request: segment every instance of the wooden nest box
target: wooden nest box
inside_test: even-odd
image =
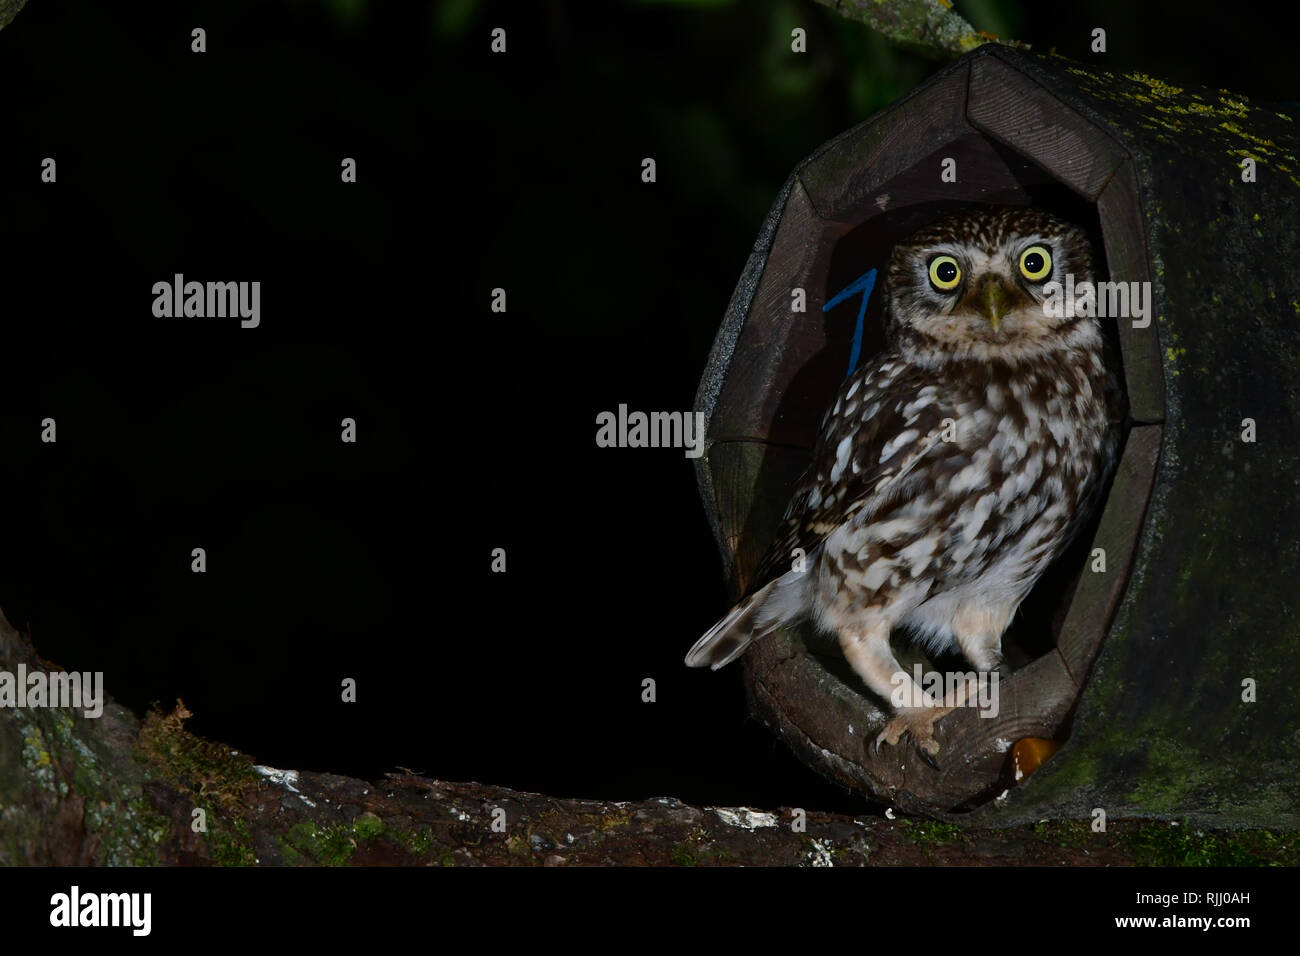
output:
[[[1300,211],[1300,171],[1295,118],[1218,91],[1184,91],[1141,75],[1115,76],[1063,60],[986,45],[945,69],[902,100],[817,150],[792,172],[764,224],[724,317],[696,399],[707,420],[707,454],[698,461],[698,482],[736,596],[770,543],[794,484],[807,465],[822,416],[846,375],[856,334],[862,361],[882,347],[880,288],[892,244],[939,217],[976,203],[1039,205],[1092,230],[1100,280],[1152,283],[1151,320],[1106,319],[1120,346],[1129,411],[1122,457],[1099,517],[1036,587],[1006,638],[1014,675],[1002,683],[997,717],[961,707],[937,725],[943,749],[936,770],[910,747],[871,749],[885,714],[835,650],[803,632],[779,631],[751,647],[742,661],[752,711],[818,772],[897,808],[937,816],[1032,821],[1046,816],[1175,815],[1276,826],[1300,808],[1300,618],[1291,608],[1300,566],[1300,274],[1294,264]],[[881,278],[859,329],[859,297],[822,309],[873,267]],[[1017,783],[1015,761],[1029,756],[1038,739],[1064,745],[1037,773]],[[805,312],[794,311],[795,289],[805,290]]]

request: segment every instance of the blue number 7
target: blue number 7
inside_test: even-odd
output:
[[[877,270],[873,268],[847,286],[834,296],[823,307],[823,312],[828,311],[859,292],[863,293],[860,307],[858,312],[849,365],[846,377],[852,374],[858,364],[864,328],[864,320],[868,302],[874,286]]]

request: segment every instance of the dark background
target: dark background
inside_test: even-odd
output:
[[[687,672],[682,654],[728,605],[690,461],[678,450],[596,449],[595,416],[606,409],[687,410],[724,308],[766,211],[791,168],[807,153],[900,96],[938,67],[807,0],[636,3],[328,2],[31,2],[0,35],[0,383],[0,486],[4,491],[0,606],[50,660],[72,670],[104,670],[110,694],[137,711],[181,697],[195,715],[189,727],[275,765],[374,777],[395,767],[564,795],[628,799],[665,793],[698,802],[855,808],[858,802],[801,767],[746,712],[738,672]],[[1297,101],[1292,34],[1276,25],[1221,24],[1222,4],[1113,2],[1085,10],[1048,4],[957,3],[973,24],[1098,65],[1280,101]],[[178,271],[192,279],[262,281],[262,322],[153,319],[151,286]],[[1088,53],[1091,27],[1108,29],[1109,53]],[[338,182],[342,157],[358,159],[359,183]],[[508,54],[488,52],[492,27],[508,29]],[[40,444],[40,419],[58,420],[58,444]],[[58,160],[58,185],[38,181],[43,157]],[[358,444],[339,442],[341,418],[358,420]],[[808,30],[808,55],[789,52],[794,26]],[[343,677],[359,681],[359,703],[339,702]],[[208,573],[190,573],[191,548],[207,548]],[[192,27],[207,29],[208,53],[190,53]],[[493,287],[507,288],[509,312],[489,311]],[[489,572],[494,547],[508,550],[508,573]],[[657,159],[658,183],[639,181],[644,156]],[[657,680],[658,702],[641,702],[642,678]]]

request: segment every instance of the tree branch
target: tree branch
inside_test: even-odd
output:
[[[953,59],[985,43],[999,43],[1025,49],[1028,45],[1012,40],[1001,39],[990,33],[976,30],[953,9],[949,0],[816,0],[842,16],[862,23],[885,36],[890,41],[935,59]]]
[[[0,29],[8,24],[24,6],[27,0],[0,0]]]

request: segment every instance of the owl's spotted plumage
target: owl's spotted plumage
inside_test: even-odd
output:
[[[1072,273],[1076,283],[1094,280],[1089,245],[1081,230],[1038,210],[990,208],[968,210],[923,229],[894,249],[888,271],[887,331],[890,347],[848,377],[825,418],[810,467],[793,495],[780,532],[750,585],[749,595],[691,648],[688,665],[722,667],[762,634],[805,617],[836,635],[847,659],[869,688],[887,701],[901,670],[889,645],[891,629],[906,625],[934,651],[958,648],[978,671],[1002,668],[1001,636],[1033,584],[1085,521],[1116,455],[1119,434],[1113,401],[1118,394],[1097,320],[1089,316],[1050,317],[1043,307],[1043,285]],[[893,745],[908,731],[925,754],[937,753],[932,724],[945,710],[934,706],[901,708],[879,737]],[[794,559],[799,552],[807,556],[801,572]]]

